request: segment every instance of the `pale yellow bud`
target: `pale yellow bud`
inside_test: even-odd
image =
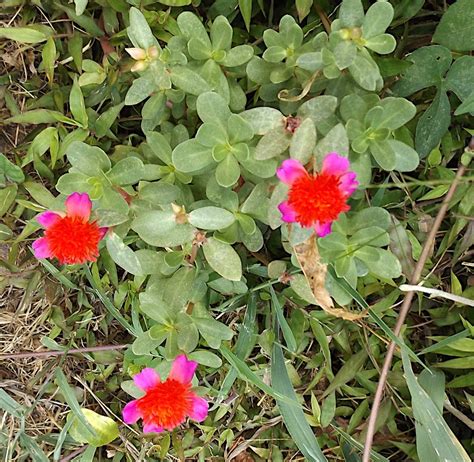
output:
[[[147,55],[147,53],[144,49],[138,48],[126,48],[125,50],[133,59],[138,61],[146,59]]]

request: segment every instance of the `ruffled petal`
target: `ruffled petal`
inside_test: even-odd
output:
[[[87,193],[79,193],[75,192],[68,196],[65,202],[67,214],[68,216],[81,218],[85,221],[89,220],[92,207],[92,203]]]
[[[278,168],[276,173],[278,178],[283,182],[290,185],[298,178],[303,175],[307,175],[307,172],[302,164],[298,160],[294,159],[288,159],[283,161],[282,165]]]
[[[342,190],[345,195],[349,196],[356,190],[358,186],[358,182],[356,180],[356,176],[357,176],[355,172],[349,171],[341,176],[339,186],[340,184],[340,189]]]
[[[197,362],[188,360],[185,355],[180,355],[175,358],[168,379],[174,379],[184,384],[191,382],[192,378],[197,367]]]
[[[163,431],[164,429],[164,428],[160,426],[153,423],[145,423],[143,427],[143,432],[146,433],[159,433]]]
[[[45,211],[36,216],[36,220],[42,227],[47,228],[51,226],[56,222],[62,218],[63,217],[59,214],[55,212],[49,211]]]
[[[314,228],[316,232],[319,237],[323,237],[331,233],[331,228],[332,224],[331,222],[323,223],[317,222],[314,226]]]
[[[134,382],[136,386],[145,391],[153,388],[160,383],[160,378],[157,372],[152,368],[144,368],[141,372],[133,377]]]
[[[132,424],[137,423],[138,419],[142,417],[141,413],[137,404],[137,400],[133,400],[128,403],[127,403],[123,409],[122,413],[124,422],[128,424]]]
[[[288,201],[284,201],[278,205],[278,208],[282,215],[282,220],[289,223],[296,222],[297,215],[294,209],[289,205]]]
[[[34,241],[32,244],[33,251],[36,258],[41,259],[53,257],[46,238],[42,237]]]
[[[192,409],[189,414],[190,418],[198,422],[201,422],[205,420],[208,414],[208,402],[203,398],[195,395],[192,399]]]
[[[324,158],[321,173],[326,174],[337,176],[343,175],[348,170],[350,165],[349,160],[345,157],[341,156],[335,152],[330,153]]]
[[[107,227],[100,227],[99,229],[99,233],[100,239],[103,239],[108,231],[110,229]]]

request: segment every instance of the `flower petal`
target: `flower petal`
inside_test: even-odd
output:
[[[281,219],[285,222],[291,223],[296,221],[297,215],[294,209],[289,205],[288,201],[284,201],[278,205],[278,209],[279,209],[282,215]]]
[[[146,50],[139,48],[125,48],[125,51],[135,60],[143,60],[147,57],[147,53]]]
[[[349,171],[341,176],[339,186],[340,184],[340,189],[342,190],[345,195],[350,196],[357,188],[359,183],[357,182],[356,177],[357,176],[355,172]]]
[[[350,165],[349,160],[345,157],[341,156],[335,152],[330,153],[324,158],[321,173],[325,173],[330,175],[339,176],[347,172]]]
[[[279,179],[283,182],[290,185],[299,177],[302,175],[307,175],[307,172],[303,166],[298,160],[294,159],[288,159],[283,161],[282,165],[278,168],[276,173]]]
[[[160,426],[153,423],[145,423],[143,427],[143,432],[146,433],[159,433],[163,431],[164,429],[164,428]]]
[[[192,399],[192,409],[189,414],[190,418],[198,422],[201,422],[205,420],[208,414],[208,402],[203,398],[195,395]]]
[[[122,411],[123,419],[125,423],[129,424],[133,424],[137,422],[139,418],[143,417],[142,416],[137,404],[137,400],[133,400],[126,404]]]
[[[76,217],[81,218],[85,221],[89,220],[92,207],[92,203],[87,193],[79,193],[75,192],[68,196],[65,202],[67,214],[70,217]]]
[[[152,368],[144,368],[140,373],[136,374],[133,378],[135,385],[141,389],[146,391],[156,386],[160,382],[160,378],[157,372]]]
[[[52,257],[52,254],[50,249],[46,238],[43,237],[36,240],[32,243],[32,246],[35,257],[39,259],[48,258]]]
[[[107,227],[100,227],[99,230],[100,239],[103,239],[108,231],[110,229]]]
[[[60,219],[63,217],[59,214],[55,212],[50,211],[46,211],[41,213],[35,217],[36,220],[42,227],[47,228],[51,226]]]
[[[332,224],[331,222],[323,223],[317,222],[314,226],[314,228],[316,232],[319,237],[323,237],[331,233],[331,228]]]
[[[188,360],[185,355],[180,355],[175,358],[168,378],[177,380],[184,384],[191,382],[192,378],[197,367],[197,362]]]

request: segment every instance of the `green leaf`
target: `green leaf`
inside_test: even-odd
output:
[[[196,103],[196,109],[201,120],[206,123],[210,123],[221,126],[225,130],[227,126],[227,122],[231,114],[227,103],[222,96],[215,92],[205,92],[198,96]]]
[[[396,40],[392,35],[388,34],[381,34],[366,40],[365,47],[380,54],[388,54],[394,51],[396,47]]]
[[[230,187],[234,185],[238,180],[241,174],[239,164],[233,155],[229,153],[225,157],[218,165],[215,173],[218,184],[224,187]]]
[[[392,130],[398,129],[404,125],[416,115],[416,106],[408,100],[401,98],[388,97],[382,100],[379,105],[383,110],[379,117],[375,119],[371,126],[374,128],[386,128]]]
[[[132,229],[137,232],[142,239],[149,244],[161,247],[174,247],[192,241],[194,232],[194,228],[188,224],[177,224],[174,213],[166,211],[150,211],[139,214],[132,224]]]
[[[54,40],[52,37],[49,37],[46,43],[43,47],[42,54],[42,65],[46,73],[49,83],[52,84],[54,77],[54,69],[56,58],[56,54],[57,52]]]
[[[233,30],[226,16],[219,16],[213,21],[210,32],[212,47],[213,50],[227,50],[231,48],[232,42]]]
[[[312,98],[301,105],[298,110],[297,115],[303,119],[307,118],[311,118],[316,127],[322,121],[332,116],[336,109],[338,102],[337,98],[335,96],[327,95],[323,95]]]
[[[304,120],[294,133],[289,148],[290,157],[299,160],[302,164],[306,164],[311,158],[316,142],[316,129],[313,120],[309,118]]]
[[[37,109],[28,111],[6,119],[5,123],[29,124],[33,124],[54,123],[61,122],[66,124],[78,126],[77,122],[65,116],[61,112],[45,109]]]
[[[361,0],[344,0],[341,5],[339,12],[339,18],[341,22],[344,27],[353,27],[361,25],[364,17],[364,11],[363,6]]]
[[[203,245],[203,250],[205,258],[213,270],[223,277],[232,281],[240,281],[242,274],[242,264],[239,256],[235,250],[228,244],[226,244],[210,236]]]
[[[192,2],[192,0],[158,0],[158,3],[160,3],[167,6],[176,7],[186,6],[191,4]]]
[[[315,150],[315,154],[320,166],[324,158],[328,153],[332,152],[336,152],[345,157],[347,157],[349,153],[349,142],[346,130],[343,124],[339,123],[332,128],[322,140],[317,143]]]
[[[227,51],[224,59],[220,61],[220,64],[226,67],[235,67],[244,64],[250,60],[254,54],[253,48],[249,45],[239,45]]]
[[[157,41],[154,36],[146,19],[140,10],[134,7],[131,7],[129,13],[129,18],[130,24],[127,29],[127,33],[135,48],[140,48],[146,50],[150,47],[155,46],[160,48]]]
[[[119,436],[119,431],[117,423],[110,418],[100,415],[90,409],[81,408],[81,413],[95,432],[95,436],[91,437],[81,421],[72,412],[68,416],[68,421],[72,421],[69,431],[70,436],[79,443],[87,443],[94,447],[104,446],[110,443]]]
[[[445,421],[442,414],[437,406],[424,389],[419,383],[413,372],[408,354],[403,348],[401,352],[406,381],[412,398],[412,406],[415,419],[415,426],[417,430],[417,437],[422,427],[422,437],[425,437],[426,444],[430,444],[433,450],[429,455],[436,454],[440,461],[462,461],[469,462],[470,458]]]
[[[389,2],[378,2],[373,4],[372,4],[365,14],[362,24],[362,34],[364,39],[369,39],[383,34],[389,26],[394,16],[394,10],[392,6]]]
[[[83,128],[87,128],[88,122],[88,116],[86,111],[84,99],[80,86],[79,86],[77,78],[75,78],[72,86],[69,99],[70,107],[71,112],[74,118]]]
[[[456,51],[469,51],[474,49],[474,8],[471,0],[458,0],[452,4],[442,16],[433,36],[433,41]]]
[[[196,140],[192,139],[179,144],[173,151],[172,156],[173,163],[178,170],[185,173],[191,173],[196,172],[208,167],[214,163],[211,150],[208,147],[200,145]]]
[[[230,144],[234,145],[235,148],[235,144],[240,142],[249,141],[253,138],[254,134],[252,127],[246,120],[239,115],[233,114],[229,117],[227,126],[230,139]]]
[[[129,185],[137,183],[141,180],[145,173],[145,167],[140,159],[133,157],[128,157],[117,162],[107,174],[108,179],[114,184],[119,185]]]
[[[77,15],[79,16],[83,14],[87,7],[88,1],[89,0],[74,0],[75,6],[75,10]]]
[[[236,217],[232,213],[224,209],[212,206],[196,209],[188,214],[189,222],[194,226],[201,229],[212,230],[224,229],[234,223]]]
[[[358,352],[352,355],[339,370],[334,378],[324,392],[322,396],[325,397],[337,390],[342,386],[346,384],[351,380],[353,380],[355,376],[359,371],[365,363],[368,356],[367,350],[363,349]]]
[[[354,255],[365,263],[369,269],[370,272],[374,275],[384,279],[390,279],[399,277],[402,271],[400,263],[396,257],[390,252],[382,249],[366,246],[356,251]]]
[[[250,123],[255,134],[258,135],[264,135],[270,131],[277,128],[283,129],[285,119],[283,115],[279,110],[269,107],[260,107],[247,110],[240,114],[240,116]]]
[[[412,148],[406,144],[400,141],[396,140],[387,140],[386,143],[395,154],[395,169],[402,172],[406,172],[415,170],[419,164],[419,156],[417,152]]]
[[[125,97],[125,105],[135,105],[141,102],[153,93],[156,89],[156,85],[154,81],[149,78],[149,76],[144,76],[138,78],[134,80],[131,87],[129,88]]]
[[[377,83],[377,81],[381,79],[380,73],[378,67],[369,54],[363,52],[367,50],[362,50],[357,53],[353,63],[349,67],[349,71],[356,82],[363,88],[370,91],[375,91]]]
[[[323,462],[327,461],[320,448],[317,440],[312,430],[307,421],[304,413],[300,406],[290,405],[281,400],[277,399],[279,409],[286,427],[292,439],[307,460],[311,462]],[[293,401],[297,402],[298,400],[288,375],[282,350],[280,346],[275,343],[273,346],[271,375],[272,379],[272,387],[275,391]]]
[[[210,317],[209,318],[197,317],[192,316],[192,319],[200,333],[203,338],[204,338],[211,348],[219,349],[221,345],[221,342],[225,340],[229,340],[233,337],[234,333],[231,329],[222,323],[217,321]]]
[[[432,46],[423,47],[416,50],[407,57],[407,61],[414,63],[402,74],[402,78],[394,85],[393,90],[396,95],[403,96],[407,96],[431,86],[439,86],[444,75],[451,65],[452,59],[449,49],[437,45]]]
[[[46,41],[51,34],[46,32],[49,31],[53,32],[48,28],[39,30],[33,27],[2,27],[0,30],[0,38],[3,38],[17,41],[21,43],[40,43],[38,42]]]
[[[306,16],[310,13],[313,2],[312,0],[295,0],[295,4],[297,11],[300,24]]]
[[[5,183],[5,178],[17,183],[22,183],[25,179],[22,169],[11,162],[2,154],[0,152],[0,184]]]
[[[250,24],[252,13],[252,0],[239,0],[239,8],[245,24],[247,31],[250,31]]]
[[[468,97],[472,97],[473,93],[472,76],[474,73],[474,56],[462,56],[454,61],[446,77],[446,89],[454,92],[459,99],[464,102]]]
[[[103,150],[98,147],[89,145],[79,141],[74,141],[67,149],[67,157],[72,166],[84,174],[90,176],[98,176],[102,175],[102,172],[110,170],[111,165],[110,160]]]
[[[204,366],[219,369],[222,365],[222,360],[215,354],[207,350],[198,350],[192,352],[187,355],[190,360],[195,361]]]
[[[126,271],[137,276],[143,275],[143,271],[140,264],[140,260],[132,249],[126,245],[118,235],[113,232],[109,232],[106,238],[106,246],[108,251],[114,262]]]
[[[454,113],[454,115],[461,115],[469,112],[470,114],[474,113],[474,90],[471,95],[459,106],[458,107]]]
[[[445,90],[439,89],[432,103],[427,110],[423,113],[418,122],[416,130],[415,141],[416,149],[423,160],[438,144],[450,126],[451,120],[451,110],[449,100]]]
[[[259,160],[263,160],[270,159],[279,155],[285,151],[288,147],[290,145],[291,139],[288,133],[285,131],[283,127],[278,127],[271,130],[264,135],[259,141],[256,147],[255,154],[255,159]]]
[[[203,93],[211,90],[211,89],[207,81],[197,73],[185,66],[174,66],[171,71],[170,76],[172,83],[178,88],[189,94],[197,96]]]
[[[199,17],[189,11],[185,11],[180,14],[177,18],[177,22],[183,36],[188,40],[195,38],[199,39],[208,49],[212,49],[211,42],[204,26],[201,21]]]
[[[95,121],[94,124],[95,133],[98,139],[105,136],[119,115],[121,110],[124,106],[124,103],[122,103],[111,107],[102,113],[100,115]]]

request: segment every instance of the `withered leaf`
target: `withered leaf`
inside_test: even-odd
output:
[[[342,308],[336,308],[332,299],[325,286],[327,270],[327,265],[321,261],[319,250],[317,244],[316,236],[312,235],[304,242],[294,247],[295,254],[313,294],[318,304],[330,315],[347,320],[354,321],[362,318],[366,316],[366,312],[355,313],[347,311]]]

